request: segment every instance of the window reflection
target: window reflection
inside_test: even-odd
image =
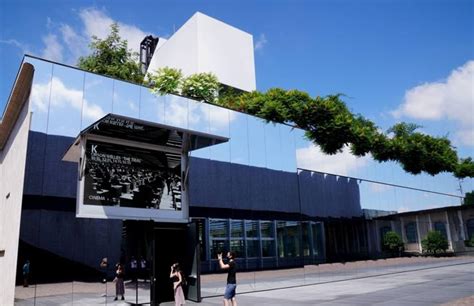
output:
[[[210,105],[207,103],[203,103],[192,100],[189,100],[189,111],[188,128],[195,131],[207,133],[210,133]],[[191,152],[191,156],[195,157],[206,158],[210,158],[210,149],[211,148],[207,147],[202,149],[196,150]]]
[[[81,129],[84,129],[107,114],[112,112],[113,84],[113,79],[108,78],[90,73],[85,73],[84,88],[84,94]]]
[[[249,145],[248,141],[247,120],[248,116],[240,113],[235,113],[235,119],[230,122],[230,150],[231,162],[241,164],[248,165],[249,159]]]
[[[46,133],[51,90],[53,65],[47,62],[26,57],[25,56],[25,61],[33,65],[35,70],[34,72],[33,81],[30,97],[30,110],[32,113],[31,130]]]
[[[281,170],[282,159],[281,152],[281,144],[280,125],[278,124],[267,123],[264,125],[265,133],[265,142],[266,150],[265,148],[266,154],[266,166],[270,169]]]
[[[210,132],[212,134],[213,134],[225,137],[229,137],[229,120],[235,118],[235,112],[232,112],[224,108],[218,107],[214,105],[209,105]],[[228,142],[216,145],[210,146],[210,159],[214,160],[230,162],[230,146]]]
[[[125,116],[133,118],[137,118],[139,116],[140,96],[140,86],[133,84],[117,80],[114,80],[113,89],[114,87],[113,97],[113,101],[112,112],[116,114]]]
[[[295,140],[296,132],[297,130],[288,126],[280,125],[281,145],[280,155],[281,155],[280,159],[281,165],[281,170],[291,172],[296,172],[297,165],[296,162],[296,153],[295,155],[296,149]]]
[[[278,221],[277,224],[278,253],[280,258],[289,257],[300,257],[300,248],[299,229],[298,222],[290,221]]]
[[[52,79],[49,111],[48,134],[74,137],[79,134],[81,125],[81,114],[83,106],[83,98],[84,72],[82,71],[58,65],[55,65]]]
[[[264,123],[262,119],[254,118],[256,117],[248,116],[249,151],[249,163],[251,166],[264,167],[267,165],[266,158],[265,135],[264,127]]]
[[[168,125],[174,126],[186,129],[188,128],[188,99],[181,97],[173,95],[165,95],[165,123]]]
[[[152,122],[160,123],[164,124],[165,122],[164,118],[165,98],[164,96],[159,96],[152,94],[148,88],[141,87],[140,98],[140,102],[139,117],[140,119]]]

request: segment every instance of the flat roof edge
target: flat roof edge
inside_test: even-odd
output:
[[[33,81],[34,67],[32,64],[24,62],[21,67],[12,90],[0,123],[0,149],[2,151],[13,129],[22,109],[30,95]]]

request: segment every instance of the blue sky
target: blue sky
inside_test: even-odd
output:
[[[257,88],[262,91],[272,87],[304,90],[313,95],[343,93],[347,95],[346,102],[353,112],[360,113],[373,120],[383,129],[401,120],[420,123],[424,132],[436,135],[447,135],[458,149],[461,157],[474,156],[474,20],[474,1],[448,0],[312,1],[73,1],[44,1],[2,0],[0,6],[0,109],[4,108],[24,52],[75,65],[77,57],[87,51],[88,36],[96,30],[98,35],[107,30],[97,26],[114,19],[120,23],[130,41],[145,33],[168,37],[198,10],[254,35]],[[315,150],[307,148],[307,154]],[[348,174],[356,174],[349,169]]]

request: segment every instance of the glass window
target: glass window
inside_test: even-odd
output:
[[[210,258],[213,259],[217,258],[217,254],[221,253],[225,254],[226,251],[230,249],[229,248],[228,240],[224,240],[222,239],[218,240],[214,239],[211,243]]]
[[[291,172],[296,172],[296,153],[295,138],[296,130],[288,126],[280,125],[281,143],[281,153],[280,151],[281,159],[281,170]]]
[[[84,90],[84,96],[82,113],[81,130],[84,129],[108,113],[112,112],[113,86],[113,80],[109,78],[90,73],[85,73]]]
[[[264,122],[263,119],[248,116],[248,134],[249,156],[249,165],[253,166],[262,167],[266,167],[267,165],[266,157],[265,134]]]
[[[229,137],[229,122],[235,119],[235,112],[230,111],[224,108],[212,105],[209,105],[209,113],[210,129],[210,133],[213,134],[226,137]],[[230,148],[229,141],[221,144],[210,146],[210,159],[215,160],[229,162],[230,160]]]
[[[152,94],[148,88],[142,87],[140,89],[140,99],[139,118],[143,120],[159,123],[164,123],[164,114],[165,98],[166,97]]]
[[[271,240],[262,240],[262,257],[271,257],[275,256],[275,242],[272,238]]]
[[[243,114],[239,113],[235,113],[235,117],[230,123],[230,141],[229,139],[230,146],[230,150],[231,162],[246,165],[248,165],[249,161],[249,145],[248,140],[247,121],[248,115]]]
[[[416,223],[414,222],[409,222],[405,227],[405,231],[408,244],[409,243],[414,243],[418,242],[418,238],[417,234]]]
[[[230,250],[236,254],[234,255],[238,258],[243,258],[245,257],[244,246],[244,240],[242,239],[231,239],[230,242]]]
[[[140,86],[126,82],[117,80],[114,80],[114,90],[112,111],[113,113],[133,118],[137,118],[139,116],[140,96]]]
[[[316,256],[322,254],[323,250],[323,246],[322,227],[322,223],[317,222],[319,223],[316,223],[312,224],[312,235],[313,255]]]
[[[246,234],[247,238],[258,238],[258,221],[248,220],[246,222],[245,220],[246,230]]]
[[[231,237],[243,237],[243,221],[241,220],[232,220],[231,223]]]
[[[303,255],[306,256],[311,256],[310,247],[311,235],[310,230],[311,232],[310,223],[308,222],[303,222],[302,224],[303,244]]]
[[[259,244],[259,240],[255,239],[248,239],[246,240],[247,246],[247,257],[251,258],[252,257],[260,257],[259,250],[260,249]]]
[[[274,238],[274,233],[273,222],[271,221],[261,221],[261,225],[260,223],[261,229],[261,237],[264,238]]]
[[[188,99],[181,97],[173,95],[165,95],[165,123],[168,125],[174,126],[186,129],[188,128]]]
[[[30,130],[46,133],[50,100],[52,80],[53,66],[51,63],[26,57],[24,60],[33,65],[35,70],[33,78],[33,82],[30,95],[30,111],[32,112],[31,125]]]
[[[278,251],[279,257],[296,257],[300,256],[300,238],[299,231],[300,231],[298,222],[292,221],[278,221],[277,224],[277,231]]]
[[[468,240],[472,238],[474,235],[474,219],[470,219],[468,220],[467,220],[466,224],[468,236],[467,238]]]
[[[85,73],[82,71],[58,65],[55,65],[52,80],[48,129],[48,134],[75,137],[79,134],[81,126],[81,113],[83,106],[83,90]]]
[[[270,169],[281,170],[282,159],[281,158],[281,143],[280,124],[268,123],[264,125],[264,129],[266,152],[266,166]]]
[[[213,220],[211,219],[209,223],[210,223],[210,234],[211,238],[226,238],[228,237],[227,220]]]
[[[445,224],[442,222],[435,222],[434,225],[434,229],[435,231],[439,231],[444,237],[446,239],[447,239],[447,235],[446,228]]]

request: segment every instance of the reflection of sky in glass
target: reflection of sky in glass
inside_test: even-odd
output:
[[[249,161],[249,146],[248,142],[247,119],[247,115],[239,113],[235,113],[235,119],[230,122],[230,146],[231,162],[246,165],[248,165]]]
[[[113,86],[113,80],[105,77],[89,73],[85,73],[84,90],[84,97],[81,129],[83,129],[107,114],[112,112]]]
[[[249,153],[249,164],[253,166],[262,167],[266,167],[267,162],[266,161],[265,133],[264,120],[250,116],[248,118],[249,142],[249,146],[250,150]]]
[[[32,113],[31,130],[46,133],[48,113],[51,90],[52,64],[47,62],[25,57],[25,61],[32,64],[34,67],[34,75],[32,88],[30,96],[30,110]]]
[[[189,118],[188,122],[190,130],[202,132],[206,133],[210,133],[210,105],[206,103],[203,103],[190,99],[188,104],[189,110]],[[207,147],[202,149],[191,152],[191,156],[203,158],[210,158],[210,149],[211,148]]]
[[[421,191],[407,189],[399,187],[383,185],[369,182],[362,181],[359,185],[360,189],[361,204],[362,208],[389,211],[396,211],[401,212],[422,210],[448,206],[459,205],[460,201],[458,198]]]
[[[168,125],[174,126],[186,129],[188,128],[188,99],[177,96],[171,95],[166,95],[165,98],[165,123]]]
[[[147,121],[159,123],[165,123],[164,117],[165,97],[163,96],[159,96],[152,94],[148,88],[141,87],[140,97],[140,101],[139,118]]]
[[[75,137],[79,134],[81,127],[81,114],[83,106],[83,98],[84,72],[79,70],[72,69],[58,65],[54,65],[51,91],[50,106],[48,128],[47,133],[53,135],[59,135]]]
[[[265,133],[265,142],[266,150],[265,148],[266,156],[266,164],[267,168],[278,170],[282,170],[282,157],[281,144],[280,125],[271,123],[267,123],[264,125]]]
[[[140,96],[140,86],[121,81],[114,80],[113,89],[114,87],[113,97],[113,101],[112,112],[115,114],[122,115],[127,117],[136,118],[139,116]]]
[[[229,119],[235,117],[235,114],[224,108],[218,107],[213,105],[209,105],[210,127],[210,133],[213,134],[226,137],[229,137]],[[213,160],[226,161],[230,161],[230,147],[229,142],[216,145],[210,147],[210,158]]]
[[[190,130],[199,131],[205,133],[210,133],[210,105],[206,103],[202,103],[191,99],[189,99],[189,103],[188,105],[189,109],[189,113],[188,126]]]
[[[304,139],[304,131],[281,125],[266,124],[263,120],[219,107],[175,96],[156,97],[146,88],[61,66],[42,61],[26,57],[25,61],[33,64],[35,68],[30,104],[32,115],[31,130],[66,136],[75,136],[81,130],[111,111],[130,117],[134,117],[153,122],[164,123],[203,132],[231,138],[231,144],[225,143],[192,153],[192,155],[212,159],[293,172],[297,165],[301,167],[301,150],[306,150],[307,156],[324,155],[316,150],[312,143]],[[459,195],[460,184],[464,193],[474,189],[474,179],[465,179],[461,183],[449,173],[443,173],[433,177],[427,174],[413,175],[404,172],[400,165],[394,162],[377,163],[369,157],[357,159],[346,152],[331,159],[318,157],[310,169],[337,174],[342,174],[418,188]],[[458,199],[421,192],[411,192],[398,188],[388,188],[362,183],[360,187],[363,207],[390,210],[409,210],[459,204]]]
[[[291,172],[295,172],[297,167],[296,164],[295,142],[295,138],[296,130],[284,125],[280,125],[281,145],[281,170]]]

